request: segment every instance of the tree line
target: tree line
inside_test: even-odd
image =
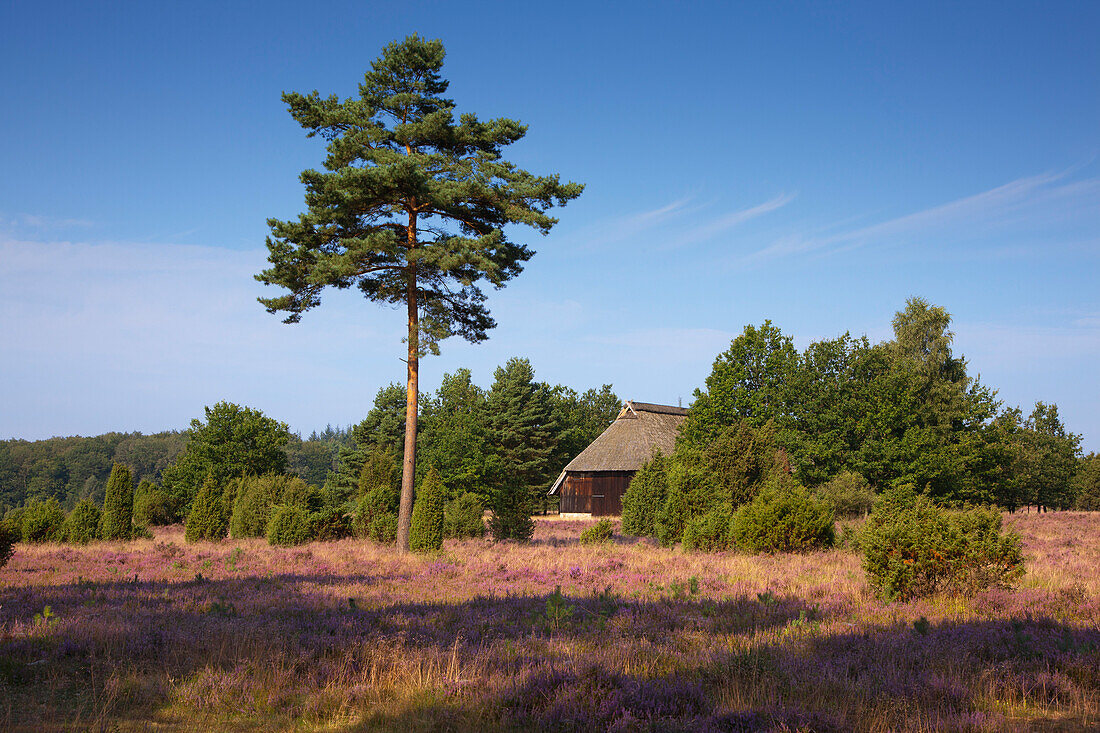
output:
[[[893,319],[894,339],[877,344],[847,335],[811,343],[803,352],[796,350],[791,339],[768,321],[759,327],[748,326],[715,361],[705,389],[697,390],[683,433],[685,442],[698,447],[707,445],[732,425],[772,430],[776,445],[784,451],[794,476],[807,486],[818,486],[845,471],[854,472],[879,489],[910,483],[939,502],[996,504],[1010,510],[1028,506],[1067,510],[1075,505],[1082,468],[1081,436],[1065,429],[1056,405],[1038,402],[1026,417],[1019,407],[1007,407],[997,399],[996,391],[969,374],[966,358],[953,354],[950,316],[944,308],[913,297]]]
[[[304,439],[290,431],[287,425],[255,409],[224,402],[209,407],[185,430],[146,435],[135,433],[29,441],[15,440],[0,442],[0,509],[19,507],[32,500],[56,499],[63,509],[71,509],[84,498],[103,505],[107,479],[115,463],[129,466],[135,483],[152,487],[141,495],[155,524],[184,520],[208,476],[220,487],[241,476],[292,475],[325,492],[334,507],[349,501],[359,485],[363,468],[372,454],[385,455],[399,470],[405,433],[405,388],[393,383],[378,390],[373,406],[361,422],[345,428],[328,426]],[[416,474],[418,483],[433,465],[438,471],[447,501],[467,493],[475,494],[486,507],[506,484],[519,492],[515,500],[533,512],[550,509],[544,490],[565,464],[615,419],[621,401],[609,385],[583,391],[537,381],[529,360],[515,357],[496,370],[493,383],[486,390],[474,384],[467,368],[445,375],[438,390],[421,395],[418,431],[421,447]]]

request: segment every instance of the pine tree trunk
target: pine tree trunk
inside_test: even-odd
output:
[[[397,550],[401,554],[409,552],[409,538],[414,497],[415,465],[418,409],[418,338],[419,334],[416,277],[416,264],[411,260],[408,265],[407,284],[408,332],[407,385],[406,422],[400,503],[397,530]],[[411,254],[416,244],[416,222],[415,215],[410,214],[408,233],[408,249]]]

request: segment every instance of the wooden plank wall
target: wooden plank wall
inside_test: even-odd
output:
[[[586,472],[570,473],[566,478],[561,488],[561,498],[560,511],[564,513],[578,512],[583,513],[590,513],[594,516],[620,516],[622,509],[622,498],[635,472],[617,471],[615,472]]]

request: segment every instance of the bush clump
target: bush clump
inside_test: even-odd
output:
[[[356,536],[384,544],[392,544],[396,541],[397,515],[400,494],[392,484],[382,482],[376,484],[360,498],[352,525]]]
[[[605,518],[584,530],[579,538],[582,545],[596,545],[611,544],[613,535],[613,525],[611,521]]]
[[[672,482],[669,487],[664,504],[657,518],[656,529],[656,537],[660,545],[670,547],[681,541],[683,537],[688,516],[687,498],[678,482]]]
[[[1082,467],[1074,481],[1074,487],[1076,498],[1075,509],[1083,511],[1100,511],[1100,455],[1091,454],[1082,461]]]
[[[818,492],[833,504],[836,516],[840,518],[850,518],[866,516],[870,512],[876,497],[874,492],[866,481],[860,474],[849,471],[844,471],[819,487]]]
[[[65,541],[74,544],[87,544],[97,538],[101,517],[101,509],[89,498],[83,498],[66,517],[62,531],[62,535]]]
[[[939,507],[928,496],[916,494],[914,487],[908,485],[887,491],[877,500],[861,535],[860,543],[864,553],[863,565],[870,584],[877,594],[884,599],[902,601],[941,592],[954,593],[971,593],[991,587],[1007,587],[1015,583],[1024,573],[1021,538],[1014,533],[1002,534],[1001,514],[994,508],[985,507],[962,510],[949,510]]]
[[[133,514],[133,524],[139,526],[164,526],[178,521],[179,515],[178,501],[169,493],[148,479],[143,479],[135,491]]]
[[[322,541],[331,541],[345,538],[351,535],[351,523],[342,511],[336,507],[326,507],[310,515],[311,539]]]
[[[473,493],[467,492],[447,504],[445,508],[443,529],[445,537],[457,539],[476,538],[484,537],[485,525],[483,519],[484,509],[479,496]]]
[[[294,546],[308,543],[312,538],[313,530],[310,513],[306,508],[299,506],[277,505],[272,508],[267,533],[267,538],[270,545],[279,546]]]
[[[489,531],[496,542],[509,539],[525,542],[531,540],[535,527],[531,514],[531,499],[525,488],[513,480],[508,480],[492,494],[492,513],[489,520]]]
[[[433,466],[423,480],[417,493],[412,514],[409,541],[410,549],[415,552],[431,552],[441,549],[443,537],[444,511],[444,488],[436,470]]]
[[[226,510],[224,493],[217,484],[212,474],[209,474],[194,501],[185,525],[185,540],[190,543],[204,540],[217,541],[224,539],[228,531],[229,517]]]
[[[835,538],[835,513],[831,503],[795,482],[789,475],[779,475],[771,480],[752,501],[742,506],[733,516],[731,530],[732,543],[742,550],[755,553],[802,552],[833,545]]]
[[[688,520],[684,529],[682,545],[684,551],[723,551],[729,549],[730,545],[731,519],[731,509],[726,506],[713,509],[704,514]]]
[[[131,472],[127,465],[115,463],[108,479],[99,529],[100,538],[106,540],[130,540],[133,521],[134,491]]]
[[[4,566],[14,554],[15,546],[22,534],[18,533],[5,522],[0,522],[0,569]]]
[[[270,474],[258,477],[247,477],[240,480],[233,507],[230,523],[230,534],[235,539],[266,536],[272,506],[279,502],[282,496],[286,481],[285,477]]]
[[[325,499],[324,494],[320,488],[307,483],[297,476],[281,476],[282,482],[281,503],[288,506],[297,506],[305,509],[309,512],[319,512],[325,505]]]
[[[23,541],[29,543],[57,542],[63,540],[62,531],[65,519],[65,515],[58,501],[54,496],[44,500],[33,500],[28,503],[22,515],[22,523],[21,532]]]
[[[668,490],[667,461],[658,448],[649,462],[642,467],[633,477],[622,499],[622,517],[621,530],[624,535],[639,536],[655,536],[658,518],[664,506]]]

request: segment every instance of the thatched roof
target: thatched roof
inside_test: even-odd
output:
[[[614,422],[597,438],[568,464],[550,490],[551,494],[555,493],[563,481],[567,472],[580,471],[636,471],[651,459],[654,449],[658,448],[667,455],[673,452],[678,432],[688,412],[686,408],[627,401]]]

